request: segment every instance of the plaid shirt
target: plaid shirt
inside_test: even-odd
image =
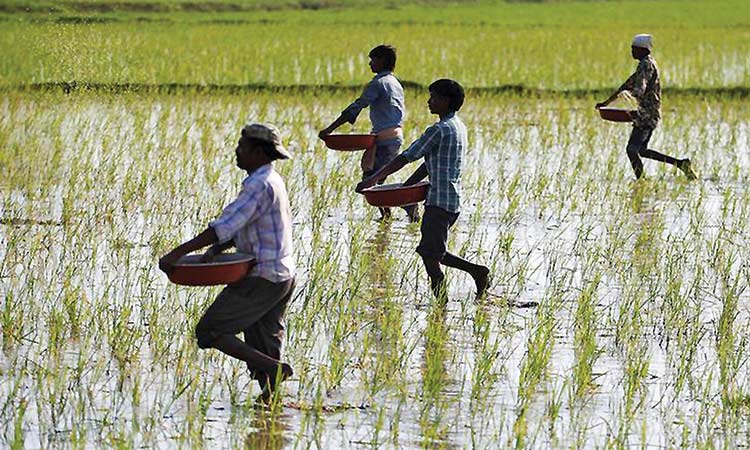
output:
[[[661,117],[660,107],[661,103],[661,93],[660,80],[658,68],[654,59],[650,54],[639,61],[637,69],[619,89],[618,91],[628,90],[640,102],[633,121],[634,126],[638,127],[655,129]]]
[[[251,271],[249,275],[261,277],[276,283],[288,280],[294,277],[295,267],[292,244],[292,222],[287,193],[283,180],[270,163],[257,169],[243,180],[242,189],[236,200],[226,206],[220,217],[209,224],[214,230],[221,244],[233,239],[237,251],[253,255],[257,263]]]
[[[402,126],[404,112],[404,94],[403,87],[395,76],[389,71],[383,71],[376,74],[363,91],[362,95],[346,108],[342,113],[350,123],[354,124],[362,109],[369,106],[370,110],[369,114],[372,125],[372,132],[377,133],[385,129]]]
[[[453,213],[460,211],[460,203],[462,154],[468,148],[468,140],[466,127],[463,123],[455,114],[451,113],[432,126],[428,127],[421,137],[409,146],[401,155],[411,162],[424,157],[429,178],[430,186],[425,203],[426,206],[436,206]]]

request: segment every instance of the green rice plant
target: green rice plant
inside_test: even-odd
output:
[[[583,288],[577,302],[574,318],[574,349],[576,356],[576,361],[573,371],[574,386],[573,390],[576,397],[583,397],[594,388],[593,366],[600,352],[596,342],[597,330],[595,305],[597,299],[596,294],[602,276],[598,275]]]
[[[389,225],[373,222],[377,215],[352,188],[360,176],[356,155],[325,150],[315,133],[323,118],[336,115],[353,89],[329,91],[200,91],[114,93],[75,91],[68,94],[8,90],[0,103],[2,186],[0,190],[0,336],[0,415],[7,424],[0,445],[43,446],[244,446],[246,441],[293,447],[332,447],[363,442],[373,446],[519,446],[624,447],[628,446],[735,447],[745,430],[747,384],[744,378],[747,277],[742,258],[750,203],[740,175],[747,171],[747,108],[742,99],[665,94],[664,122],[654,134],[654,147],[690,155],[701,173],[700,183],[688,183],[670,168],[646,161],[646,183],[634,183],[624,148],[629,127],[599,122],[588,94],[533,96],[471,90],[461,115],[468,127],[473,148],[464,155],[463,212],[451,231],[450,247],[492,267],[494,295],[477,304],[470,278],[450,274],[449,301],[443,313],[432,303],[426,276],[415,250],[420,232],[397,216]],[[258,392],[246,369],[213,351],[198,351],[193,339],[194,325],[220,288],[183,288],[169,285],[153,264],[164,249],[204,228],[235,195],[242,176],[232,162],[237,129],[248,119],[278,124],[295,159],[275,165],[287,182],[293,213],[298,286],[288,314],[284,356],[296,370],[265,417],[251,406]],[[435,120],[424,109],[426,93],[407,85],[407,141]],[[540,303],[535,310],[508,306],[526,300]],[[368,131],[362,119],[348,131]]]

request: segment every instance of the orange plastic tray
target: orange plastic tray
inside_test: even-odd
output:
[[[401,183],[387,184],[375,186],[364,190],[362,192],[367,202],[373,206],[384,207],[393,207],[404,206],[414,204],[425,200],[430,183],[426,181],[422,181],[412,185],[405,186]]]
[[[246,277],[248,272],[256,264],[250,255],[239,253],[216,254],[212,262],[204,263],[200,262],[201,255],[186,255],[179,259],[172,270],[168,275],[169,280],[175,284],[189,286],[201,286],[230,284],[241,280]]]
[[[598,109],[600,115],[602,119],[609,121],[618,122],[632,122],[632,118],[630,114],[632,111],[624,109],[616,108],[610,108],[604,107]]]
[[[353,151],[364,150],[375,146],[376,139],[376,135],[372,134],[332,134],[324,137],[323,139],[327,147],[334,150],[345,151]]]

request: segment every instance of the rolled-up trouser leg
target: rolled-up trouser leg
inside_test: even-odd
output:
[[[217,337],[225,334],[236,335],[250,328],[273,310],[281,311],[282,316],[293,289],[294,283],[293,279],[278,283],[274,283],[259,277],[247,277],[239,282],[226,286],[203,315],[196,327],[196,336],[199,348],[210,348]],[[284,303],[284,307],[280,308],[280,303]]]

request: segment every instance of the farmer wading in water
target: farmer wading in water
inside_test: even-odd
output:
[[[678,167],[690,180],[697,179],[696,175],[692,168],[690,159],[677,159],[648,148],[649,140],[661,117],[661,92],[659,72],[655,60],[651,54],[652,46],[652,36],[647,34],[639,34],[634,37],[631,48],[632,57],[640,62],[636,70],[606,101],[596,104],[597,109],[606,106],[617,98],[622,92],[627,91],[638,100],[639,106],[637,110],[632,113],[633,127],[627,146],[627,154],[638,180],[643,176],[643,164],[640,157],[662,162]]]
[[[210,245],[203,259],[209,261],[217,254],[234,245],[241,252],[254,256],[256,263],[245,278],[224,288],[200,319],[195,332],[198,345],[202,349],[213,348],[245,362],[262,389],[261,401],[269,401],[279,382],[293,375],[293,370],[289,364],[280,361],[281,347],[284,334],[284,315],[295,286],[295,265],[292,246],[292,222],[287,192],[283,180],[271,165],[274,160],[291,158],[289,152],[282,146],[278,129],[272,126],[258,123],[244,126],[235,153],[237,166],[247,172],[237,198],[225,208],[219,218],[211,222],[203,232],[164,255],[159,262],[160,269],[169,274],[178,259],[188,253]],[[236,337],[240,333],[244,333],[244,341]]]

